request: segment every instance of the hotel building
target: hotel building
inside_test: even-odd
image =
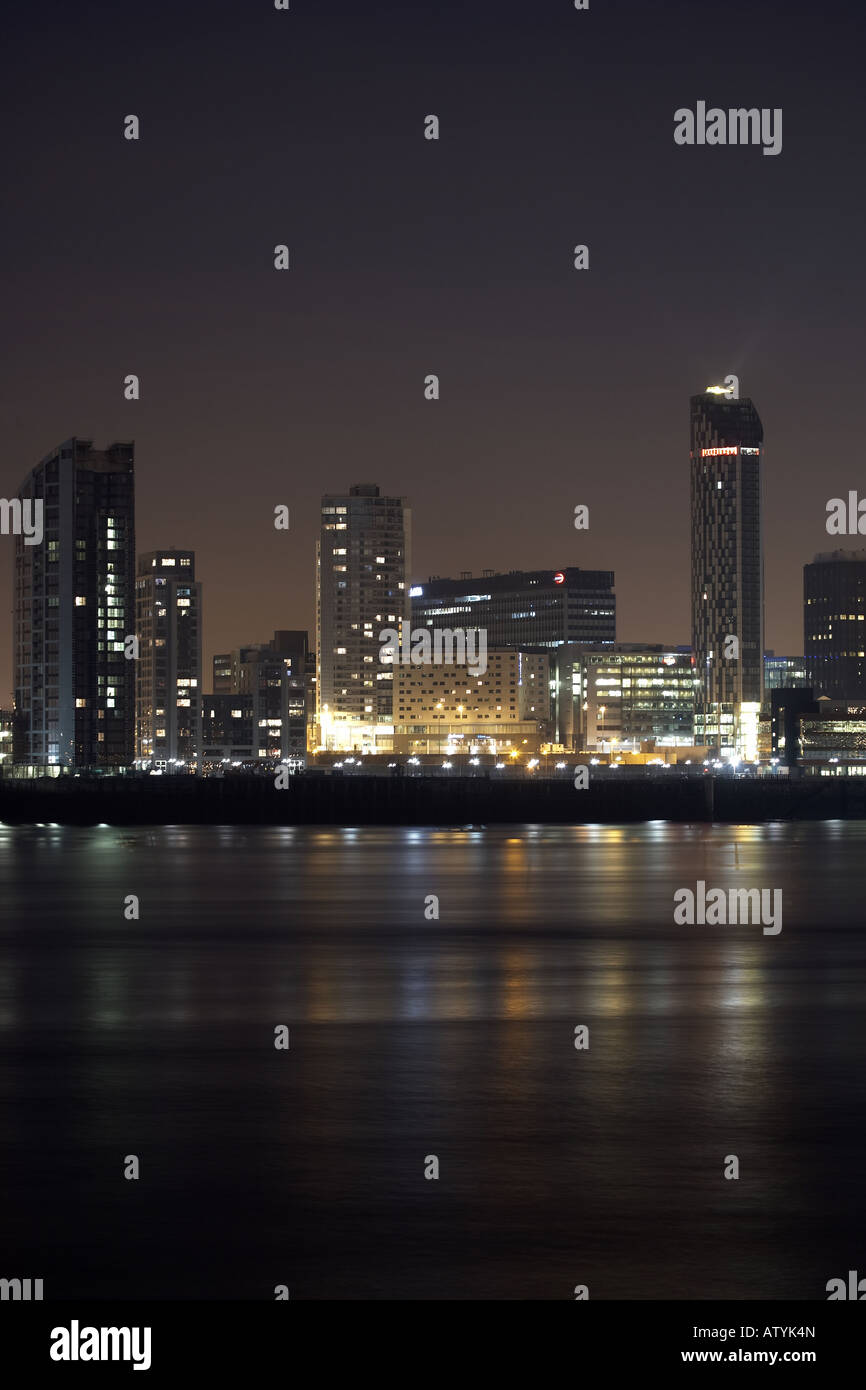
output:
[[[549,687],[549,659],[546,654],[488,650],[485,670],[474,675],[465,664],[394,664],[394,752],[412,755],[467,753],[511,754],[536,752],[549,735],[550,706]]]

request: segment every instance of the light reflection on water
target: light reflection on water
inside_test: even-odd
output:
[[[16,1196],[4,1236],[8,1258],[74,1296],[107,1296],[118,1262],[132,1268],[130,1297],[262,1297],[276,1246],[297,1297],[567,1297],[575,1282],[589,1282],[592,1297],[822,1297],[826,1280],[862,1260],[866,966],[862,908],[866,827],[839,822],[736,827],[653,823],[643,826],[449,828],[0,828],[0,1182]],[[759,926],[683,927],[673,924],[673,893],[701,879],[709,886],[782,888],[785,924],[779,937],[764,937]],[[117,1177],[119,1154],[142,1151],[147,1180],[132,1196]],[[444,1174],[433,1196],[420,1175],[425,1153],[439,1153]],[[274,1052],[273,1028],[283,1022],[292,1029],[289,1053]],[[720,1178],[725,1154],[741,1156],[740,1182]],[[124,898],[139,895],[141,920],[125,921]],[[574,1050],[575,1025],[590,1027],[590,1050]],[[439,897],[439,920],[424,917],[429,895]]]

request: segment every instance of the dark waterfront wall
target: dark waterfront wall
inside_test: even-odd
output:
[[[313,772],[290,777],[288,788],[277,790],[271,777],[236,775],[224,779],[170,778],[68,778],[0,783],[0,820],[7,823],[112,824],[378,824],[451,825],[513,823],[572,824],[658,820],[751,823],[778,820],[866,819],[866,778],[811,778],[800,781],[717,778],[630,778],[626,775],[595,779],[586,789],[576,790],[570,778],[538,780],[440,777],[330,776]]]

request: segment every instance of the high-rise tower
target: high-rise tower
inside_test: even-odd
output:
[[[764,612],[761,516],[761,464],[763,452],[763,426],[751,400],[733,397],[725,387],[709,387],[703,394],[692,397],[690,422],[692,643],[698,677],[695,740],[722,755],[750,758],[757,757],[757,723],[763,692],[763,642]]]
[[[200,763],[202,700],[202,587],[195,577],[195,556],[192,550],[165,549],[139,555],[136,583],[137,632],[141,649],[136,666],[136,754],[138,758],[159,765],[182,764],[196,766]]]
[[[317,548],[317,720],[321,745],[330,748],[387,748],[393,737],[393,671],[391,665],[380,661],[381,631],[394,628],[410,616],[406,582],[410,567],[411,513],[404,497],[383,497],[375,484],[353,485],[346,494],[329,494],[322,497],[320,537]]]
[[[134,754],[135,661],[125,656],[126,639],[135,635],[134,580],[134,443],[114,443],[103,451],[94,449],[91,441],[71,437],[33,468],[19,490],[19,499],[41,504],[45,531],[39,543],[30,544],[24,535],[16,535],[14,601],[15,763],[47,768],[119,768],[131,764]]]

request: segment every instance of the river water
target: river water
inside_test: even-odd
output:
[[[0,827],[0,1165],[3,1277],[42,1277],[49,1298],[271,1298],[280,1284],[296,1299],[570,1299],[585,1284],[591,1299],[826,1299],[826,1281],[866,1267],[866,871],[866,824],[827,822],[738,827],[664,824],[472,829],[155,827],[151,829]],[[782,890],[783,930],[768,936],[759,925],[677,926],[673,894],[696,885]],[[588,1048],[574,1047],[577,1027],[588,1028]],[[289,1048],[274,1047],[279,1027],[288,1028]]]

